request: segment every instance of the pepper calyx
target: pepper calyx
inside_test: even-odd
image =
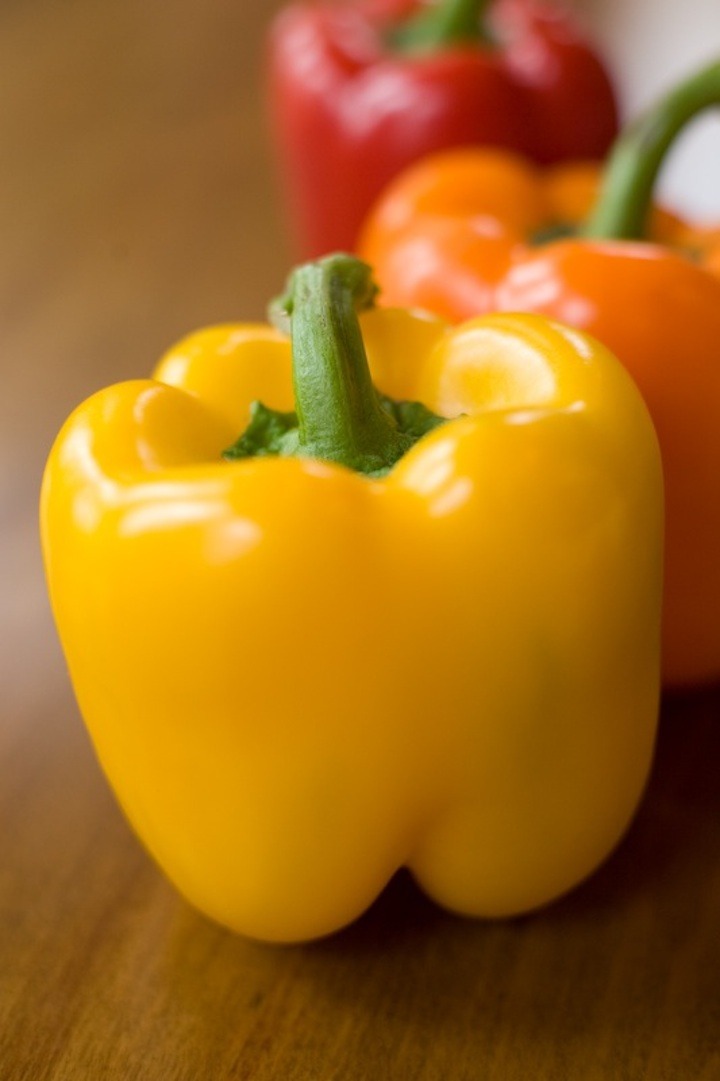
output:
[[[393,28],[387,36],[387,42],[394,51],[407,54],[424,54],[455,46],[472,45],[493,48],[497,44],[485,14],[490,0],[438,0],[431,5],[422,7],[420,11]]]
[[[255,457],[288,457],[299,456],[299,434],[297,413],[285,412],[271,409],[258,400],[251,404],[249,424],[237,441],[223,452],[223,458],[229,462]],[[398,433],[407,439],[407,450],[428,433],[446,422],[445,418],[439,417],[420,402],[408,401],[399,401],[380,395],[379,400],[391,421],[395,423]],[[392,466],[383,466],[378,469],[364,474],[375,479],[385,476],[390,472]]]
[[[379,394],[372,381],[357,313],[373,305],[377,291],[369,266],[353,256],[337,253],[294,269],[284,293],[270,307],[271,319],[291,337],[295,412],[278,412],[256,401],[251,408],[250,424],[236,442],[222,453],[226,460],[268,456],[303,457],[338,463],[370,477],[383,477],[410,448],[425,434],[445,421],[418,402],[397,402]]]

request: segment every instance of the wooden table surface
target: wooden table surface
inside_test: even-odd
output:
[[[592,879],[567,898],[534,916],[499,924],[464,921],[436,910],[400,875],[369,913],[350,929],[320,943],[290,948],[263,946],[231,935],[194,913],[166,883],[129,831],[97,767],[72,696],[47,604],[37,540],[37,495],[45,456],[62,419],[79,400],[110,381],[147,374],[163,348],[194,327],[221,320],[259,317],[284,278],[288,260],[258,87],[263,33],[275,4],[254,0],[7,0],[0,9],[0,317],[2,388],[0,411],[1,610],[0,845],[0,1078],[4,1081],[201,1081],[206,1078],[251,1081],[552,1081],[716,1081],[720,1076],[720,693],[710,690],[664,701],[656,766],[643,808],[621,848]]]

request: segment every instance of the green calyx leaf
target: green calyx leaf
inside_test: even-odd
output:
[[[223,452],[223,458],[228,461],[270,456],[289,457],[303,456],[300,447],[298,418],[296,412],[282,412],[267,407],[257,400],[251,407],[249,424],[237,441]],[[446,422],[445,418],[439,417],[420,402],[398,401],[378,394],[380,405],[401,440],[404,454],[425,435]],[[384,465],[364,474],[377,479],[388,474],[393,466]]]
[[[381,405],[395,422],[398,431],[411,439],[411,445],[418,441],[425,435],[445,423],[446,419],[435,414],[420,402],[408,401],[396,401],[388,397],[380,395],[379,398]]]
[[[530,246],[540,246],[557,241],[574,237],[578,235],[578,229],[576,226],[566,222],[554,222],[542,227],[534,232],[529,239]]]
[[[254,401],[250,408],[250,420],[248,426],[235,443],[223,451],[222,457],[228,461],[254,457],[275,456],[285,456],[295,453],[297,448],[298,420],[297,413],[272,410],[259,401]]]
[[[254,456],[289,455],[337,463],[371,477],[384,476],[421,436],[442,421],[418,403],[395,403],[379,395],[373,383],[358,315],[373,305],[378,290],[369,266],[352,255],[336,253],[299,266],[292,272],[283,295],[271,306],[271,319],[290,335],[295,413],[278,413],[259,403],[253,404],[249,426],[236,443],[223,454],[226,459],[233,460]]]

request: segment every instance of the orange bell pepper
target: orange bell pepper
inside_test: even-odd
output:
[[[374,266],[384,304],[424,307],[454,321],[493,310],[543,313],[581,329],[601,340],[620,358],[642,391],[656,426],[663,455],[667,505],[663,654],[664,684],[678,686],[720,679],[720,240],[720,230],[702,230],[651,204],[653,184],[669,147],[689,120],[707,107],[720,104],[720,65],[718,61],[681,85],[619,137],[603,175],[595,166],[579,164],[542,171],[517,156],[497,151],[464,150],[430,157],[397,178],[380,200],[365,225],[360,244],[361,255]]]

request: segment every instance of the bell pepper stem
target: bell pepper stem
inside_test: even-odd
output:
[[[594,239],[640,239],[644,236],[651,205],[654,186],[659,172],[677,137],[691,120],[708,108],[720,106],[720,60],[704,68],[677,86],[656,105],[623,132],[612,149],[598,200],[582,232],[583,237]]]
[[[401,52],[429,52],[443,47],[466,44],[493,45],[494,40],[487,26],[485,16],[490,0],[438,0],[392,31],[390,40],[394,48]]]
[[[291,338],[292,366],[296,411],[280,412],[256,401],[251,404],[249,423],[235,442],[221,453],[228,462],[264,456],[304,457],[334,462],[371,477],[383,477],[416,442],[445,421],[419,402],[394,400],[379,394],[372,381],[357,312],[373,305],[377,290],[369,266],[355,257],[339,253],[299,266],[290,276],[285,293],[270,305],[270,319]]]
[[[271,305],[271,319],[284,324],[289,316],[292,347],[293,380],[298,424],[297,455],[335,462],[369,475],[384,473],[408,450],[413,441],[397,428],[392,418],[382,406],[372,381],[358,319],[358,311],[372,304],[377,291],[368,265],[349,255],[333,254],[323,259],[300,266],[291,275],[286,293]]]

